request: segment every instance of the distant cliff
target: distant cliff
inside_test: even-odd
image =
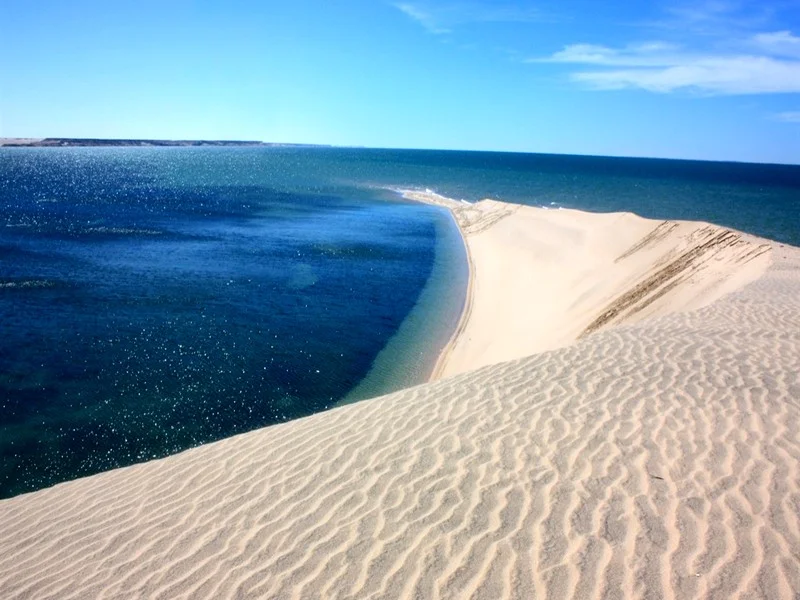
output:
[[[115,139],[81,138],[1,138],[0,145],[5,146],[47,147],[84,146],[268,146],[277,145],[256,141],[224,140],[163,140],[141,139]]]
[[[308,144],[276,143],[256,141],[228,140],[164,140],[142,139],[112,139],[90,138],[0,138],[0,146],[5,147],[99,147],[103,146],[116,147],[158,147],[174,146],[178,147],[201,146],[291,147],[331,147],[326,145]]]

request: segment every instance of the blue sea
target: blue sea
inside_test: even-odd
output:
[[[454,329],[463,305],[467,274],[463,245],[450,216],[440,208],[404,201],[393,188],[420,188],[467,200],[490,198],[552,208],[566,207],[595,211],[631,211],[646,217],[707,220],[800,247],[800,166],[495,153],[283,147],[243,148],[0,148],[0,497],[8,497],[108,469],[167,455],[197,445],[425,381],[438,353]]]

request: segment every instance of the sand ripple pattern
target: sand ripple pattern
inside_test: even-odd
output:
[[[800,593],[800,264],[790,249],[775,249],[775,263],[761,280],[705,308],[605,330],[566,348],[502,364],[201,447],[170,458],[114,471],[0,502],[0,598],[14,598],[459,598],[797,598]]]

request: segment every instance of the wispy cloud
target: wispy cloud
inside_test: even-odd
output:
[[[440,25],[436,17],[420,5],[409,3],[395,3],[394,6],[412,19],[416,21],[431,33],[440,34],[449,33],[451,30]]]
[[[665,17],[648,25],[656,28],[708,36],[725,36],[736,32],[740,33],[769,27],[769,23],[775,18],[776,1],[766,3],[761,0],[689,0],[685,2],[679,2],[665,9]]]
[[[800,123],[800,111],[789,111],[780,113],[774,115],[774,119],[780,121],[792,123]]]
[[[548,57],[529,61],[580,65],[584,67],[569,74],[572,80],[597,90],[616,90],[634,88],[663,93],[685,91],[714,95],[762,94],[771,93],[800,93],[800,39],[788,31],[757,33],[738,45],[747,52],[693,51],[674,45],[661,42],[654,42],[618,48],[598,45],[580,44],[569,45]]]
[[[543,14],[535,8],[523,7],[507,2],[471,0],[459,0],[448,2],[433,2],[421,0],[410,2],[395,2],[391,4],[417,22],[430,32],[436,34],[442,34],[451,33],[455,27],[469,23],[512,22],[535,22],[543,19]]]
[[[789,31],[779,31],[775,32],[756,34],[752,40],[753,44],[764,51],[776,56],[782,56],[800,59],[800,37],[794,35]]]
[[[679,52],[679,47],[665,42],[650,42],[650,43],[631,45],[620,49],[616,49],[601,45],[585,44],[576,44],[567,46],[562,50],[544,59],[532,59],[527,62],[544,62],[586,64],[603,66],[658,67],[678,61],[677,57],[670,58]]]

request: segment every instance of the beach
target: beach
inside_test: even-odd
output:
[[[170,457],[122,468],[0,502],[0,597],[7,598],[733,598],[797,598],[800,583],[800,249],[706,223],[647,220],[629,213],[599,213],[526,207],[493,201],[465,203],[426,192],[406,192],[406,197],[449,208],[463,234],[471,269],[465,311],[428,384],[200,446]]]

